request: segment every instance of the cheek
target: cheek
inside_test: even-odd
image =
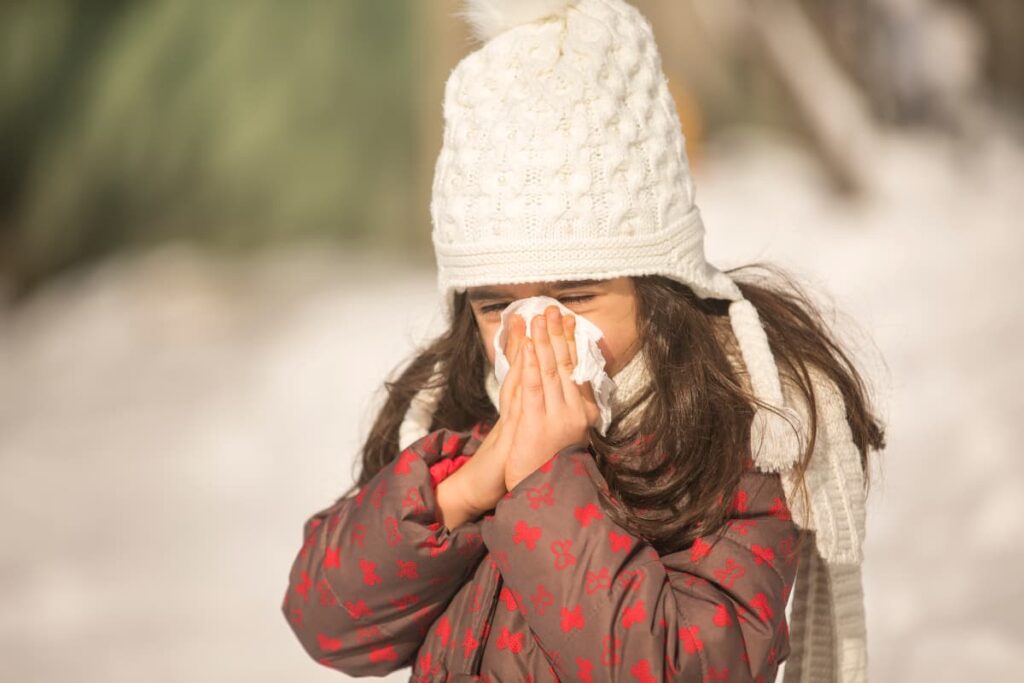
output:
[[[631,352],[636,342],[636,334],[634,326],[623,324],[619,321],[609,323],[602,327],[607,346],[606,351],[612,356],[606,360],[612,361],[616,368],[620,365]]]
[[[610,333],[606,332],[605,337],[607,341],[607,349],[611,356],[608,360],[615,363],[619,363],[627,344],[616,331]]]

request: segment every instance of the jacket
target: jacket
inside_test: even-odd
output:
[[[660,556],[652,546],[611,521],[601,510],[598,490],[608,488],[589,450],[579,446],[564,448],[520,482],[481,517],[449,530],[437,520],[435,486],[473,454],[493,424],[480,422],[467,432],[439,429],[412,443],[353,496],[341,499],[305,520],[302,545],[293,563],[281,609],[303,648],[318,663],[353,676],[380,676],[411,666],[411,683],[467,682],[620,681],[651,683],[663,681],[772,681],[790,649],[785,607],[796,576],[798,531],[788,510],[778,473],[760,472],[748,461],[723,531],[698,538],[686,549]]]

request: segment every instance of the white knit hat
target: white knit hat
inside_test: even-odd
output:
[[[781,413],[757,406],[751,429],[751,450],[758,469],[782,473],[789,497],[790,474],[802,451],[807,414],[784,395],[782,381],[757,311],[730,277],[705,260],[703,223],[695,199],[682,130],[650,25],[635,7],[622,0],[467,0],[463,13],[483,45],[467,56],[451,71],[444,92],[444,137],[433,180],[431,212],[439,291],[449,314],[455,292],[482,285],[661,274],[688,285],[698,297],[728,299],[730,319],[754,395]],[[837,412],[845,425],[845,407],[830,394],[822,424],[833,425],[829,451],[815,458],[823,464],[811,511],[794,508],[794,520],[804,528],[816,530],[818,552],[806,567],[821,561],[855,568],[855,576],[842,572],[843,606],[860,595],[860,544],[863,534],[862,482],[849,467],[856,448],[849,433],[834,425]],[[822,668],[842,671],[841,681],[861,681],[867,676],[862,609],[841,614],[836,608],[839,582],[831,581],[831,604],[811,601],[800,614],[835,617],[832,632],[807,635],[793,648],[816,666],[803,668],[801,681],[825,680]],[[400,443],[408,443],[429,425],[438,392],[421,392],[413,401],[402,427]],[[827,637],[828,656],[813,648],[821,634]]]
[[[465,13],[484,45],[458,63],[447,81],[444,98],[444,140],[435,168],[431,209],[439,289],[450,312],[453,292],[477,285],[661,274],[685,283],[699,296],[731,300],[730,317],[757,398],[779,408],[784,417],[759,407],[752,428],[752,450],[760,467],[777,471],[790,467],[800,454],[796,415],[785,405],[777,369],[757,313],[730,277],[704,260],[704,226],[697,206],[680,124],[649,23],[634,7],[620,0],[470,0]]]

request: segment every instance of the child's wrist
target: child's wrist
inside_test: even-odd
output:
[[[480,501],[475,500],[469,485],[469,474],[470,470],[465,469],[471,465],[468,461],[465,466],[461,467],[450,475],[445,481],[449,483],[452,494],[454,504],[467,515],[471,517],[479,516],[486,508],[480,508]]]
[[[468,521],[478,518],[482,512],[467,497],[464,492],[464,477],[458,475],[460,471],[456,471],[440,482],[435,489],[435,495],[439,511],[438,517],[449,529],[453,529]]]

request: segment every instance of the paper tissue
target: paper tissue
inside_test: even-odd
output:
[[[600,412],[599,422],[595,427],[602,436],[606,436],[612,417],[610,398],[616,384],[604,370],[606,362],[597,342],[604,336],[601,329],[581,315],[575,313],[552,297],[535,296],[514,301],[503,309],[499,328],[493,339],[495,354],[494,372],[500,388],[509,371],[510,364],[504,353],[508,332],[508,320],[511,315],[518,314],[526,320],[526,335],[532,337],[531,319],[537,315],[542,315],[547,306],[554,305],[564,314],[571,314],[576,318],[575,339],[577,363],[571,377],[578,385],[590,381]]]

